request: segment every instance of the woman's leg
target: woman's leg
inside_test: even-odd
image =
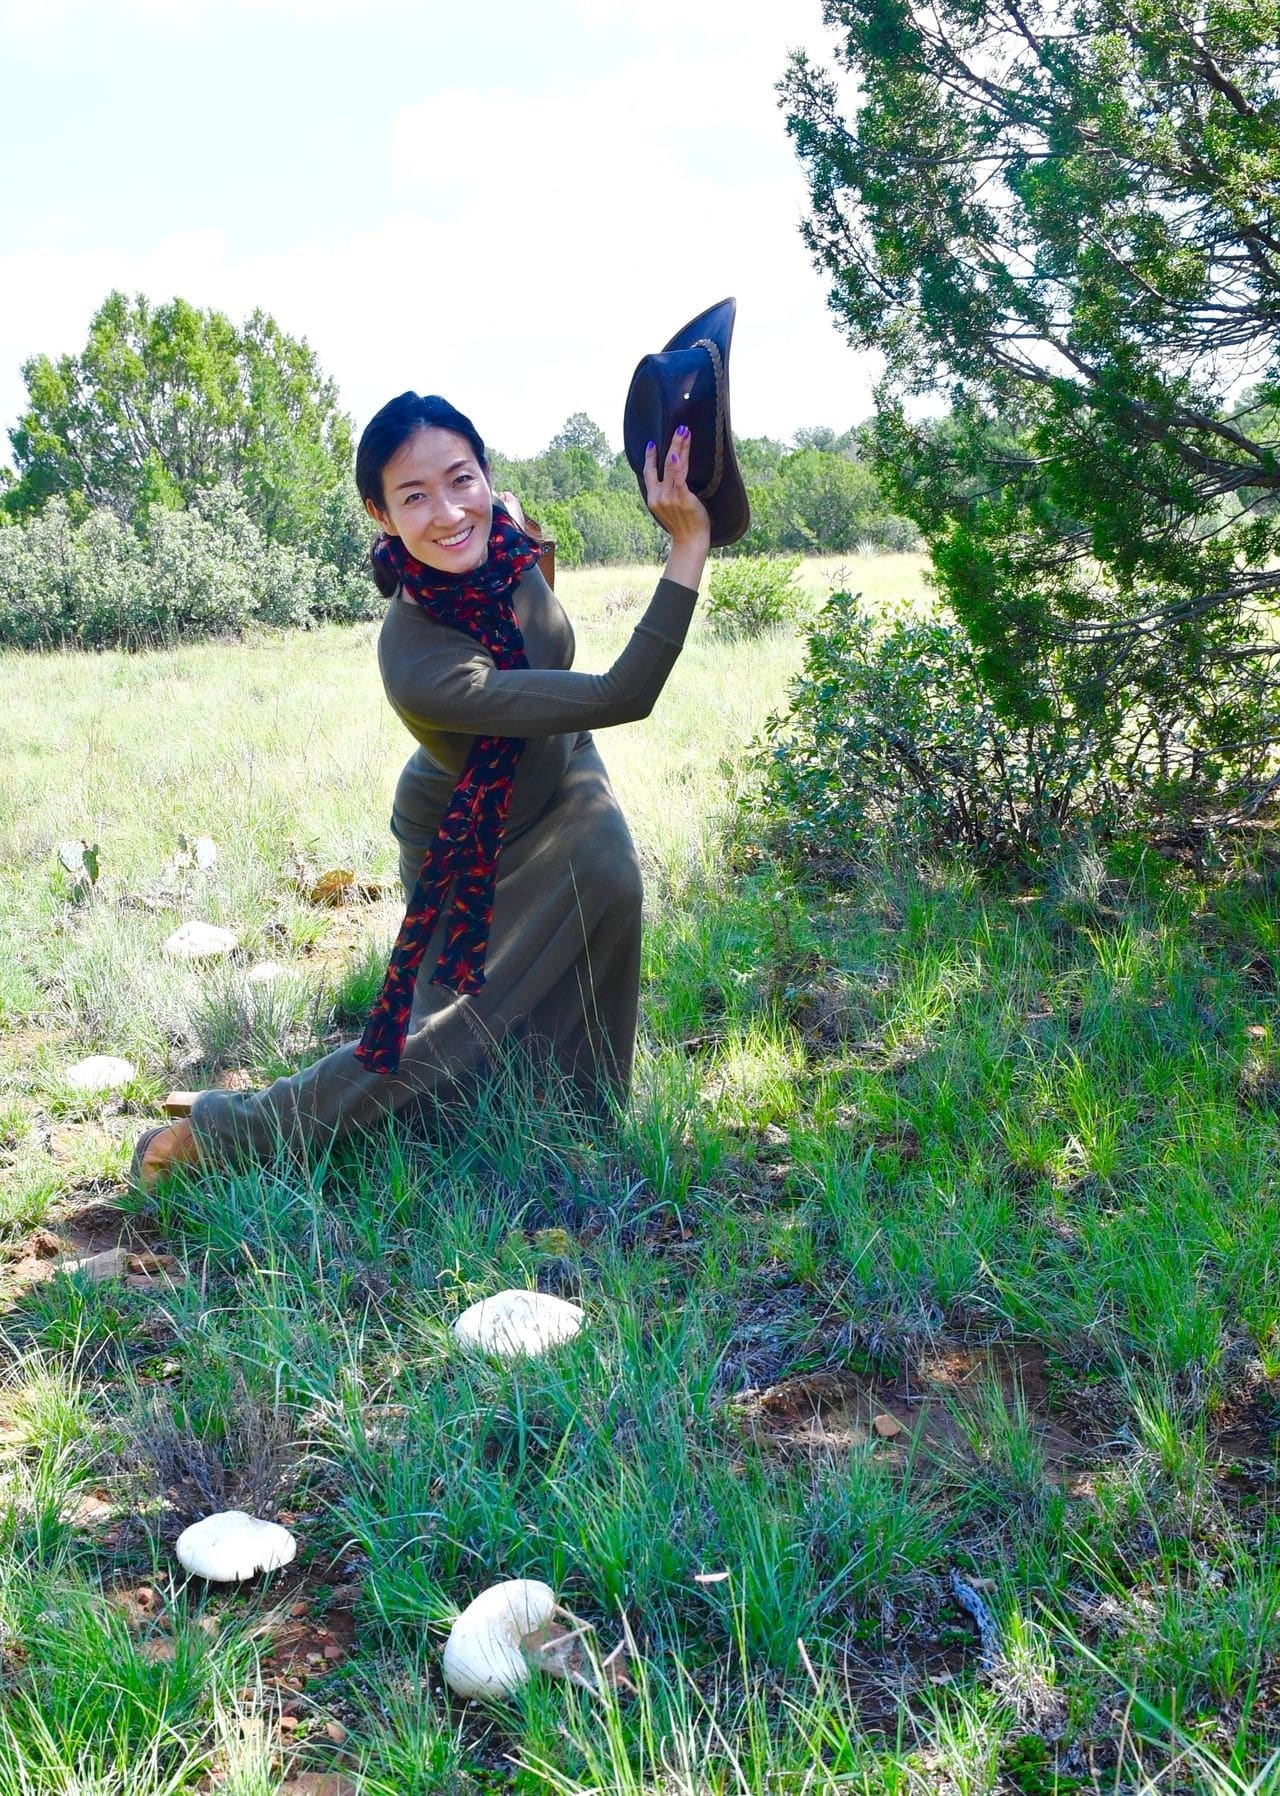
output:
[[[444,1098],[459,1075],[474,1074],[497,1043],[510,1035],[535,1034],[549,1043],[555,1060],[587,1088],[601,1077],[612,1090],[625,1090],[633,1056],[639,972],[640,882],[634,847],[593,742],[582,736],[555,796],[535,822],[503,846],[484,985],[477,995],[462,998],[429,983],[438,944],[429,945],[416,988],[411,1024],[398,1073],[388,1076],[370,1072],[356,1059],[354,1043],[336,1050],[305,1069],[256,1093],[204,1092],[195,1101],[190,1120],[202,1156],[214,1163],[243,1156],[266,1159],[280,1146],[317,1149],[351,1130],[373,1126],[386,1114],[431,1097]]]

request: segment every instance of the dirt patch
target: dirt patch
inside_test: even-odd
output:
[[[98,1195],[102,1182],[95,1182],[90,1200],[80,1208],[53,1214],[48,1223],[0,1250],[0,1301],[10,1302],[32,1285],[52,1276],[67,1262],[118,1249],[144,1255],[154,1249],[155,1241],[144,1220],[128,1215]]]
[[[299,1691],[310,1678],[324,1676],[353,1651],[356,1634],[355,1620],[349,1608],[322,1604],[313,1591],[299,1596],[289,1607],[287,1613],[271,1625],[264,1644],[262,1659],[265,1678],[279,1685],[289,1685]]]
[[[260,1643],[263,1689],[289,1710],[311,1680],[326,1676],[354,1650],[357,1626],[350,1605],[356,1593],[353,1586],[327,1592],[312,1576],[286,1576],[275,1583],[275,1591],[285,1588],[256,1630]],[[174,1657],[172,1591],[168,1585],[122,1581],[108,1592],[110,1603],[124,1615],[132,1632],[141,1640],[147,1656],[161,1661]],[[256,1600],[263,1587],[256,1579],[242,1587],[227,1586],[225,1600],[221,1588],[200,1616],[198,1625],[216,1637],[223,1601],[236,1608]]]
[[[918,1354],[908,1368],[892,1380],[835,1369],[803,1374],[759,1391],[745,1393],[733,1406],[757,1439],[776,1450],[791,1453],[839,1453],[869,1447],[904,1462],[909,1458],[956,1461],[972,1454],[985,1433],[1000,1434],[1004,1426],[1031,1436],[1049,1473],[1057,1478],[1097,1450],[1082,1434],[1050,1414],[1050,1386],[1043,1352],[1032,1346],[973,1347],[954,1343],[936,1343]]]

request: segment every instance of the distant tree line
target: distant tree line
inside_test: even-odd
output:
[[[914,525],[892,513],[863,457],[864,430],[821,427],[798,430],[792,445],[767,437],[734,439],[751,506],[752,526],[730,554],[839,553],[865,547],[912,548],[920,541]],[[602,429],[581,411],[570,417],[543,453],[524,460],[493,453],[494,486],[514,490],[555,540],[561,565],[593,565],[651,560],[661,553],[663,537],[640,499],[637,482],[622,453],[614,454]]]
[[[376,616],[383,606],[366,572],[371,528],[352,481],[354,429],[312,350],[258,310],[243,324],[180,299],[159,305],[113,291],[96,312],[81,354],[32,357],[23,367],[28,406],[10,435],[14,468],[0,471],[0,643],[28,647],[135,645],[241,629],[248,623],[298,624]],[[838,552],[868,543],[896,547],[914,541],[914,528],[889,513],[862,458],[861,432],[801,431],[792,447],[766,438],[739,440],[739,452],[753,507],[753,530],[734,552]],[[632,471],[590,417],[577,412],[539,455],[523,460],[493,454],[494,485],[514,490],[557,544],[561,566],[655,561],[664,538],[641,501]]]

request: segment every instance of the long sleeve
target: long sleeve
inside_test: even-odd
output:
[[[698,594],[663,577],[626,645],[606,673],[590,674],[563,668],[497,669],[487,653],[463,633],[442,627],[397,632],[389,642],[384,634],[379,646],[380,669],[389,700],[406,721],[432,731],[513,736],[546,736],[633,721],[649,714],[683,645]]]

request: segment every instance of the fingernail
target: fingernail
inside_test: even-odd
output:
[[[682,424],[677,427],[676,435],[683,438],[689,436],[689,430],[686,425]]]
[[[646,446],[646,454],[655,451],[656,445],[651,439]]]
[[[669,460],[672,465],[678,462],[678,453],[673,451],[670,455]]]

